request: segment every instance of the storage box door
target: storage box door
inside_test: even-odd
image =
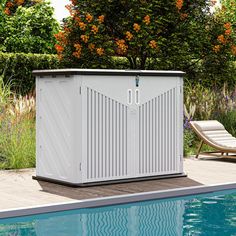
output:
[[[160,175],[178,173],[182,173],[182,157],[182,106],[183,102],[181,93],[182,79],[174,77],[141,77],[136,79],[136,102],[138,113],[138,117],[136,127],[138,135],[136,138],[136,156],[138,160],[138,166],[137,175],[145,176],[148,175]]]
[[[83,76],[82,83],[83,128],[82,165],[82,170],[83,182],[93,182],[110,180],[133,177],[135,171],[132,167],[132,158],[134,158],[134,139],[132,142],[132,132],[135,128],[135,122],[131,120],[136,117],[132,114],[132,95],[131,87],[133,86],[134,76],[133,78],[126,76],[107,76],[90,75],[88,76]]]

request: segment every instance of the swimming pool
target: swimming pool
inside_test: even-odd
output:
[[[222,191],[212,193],[165,199],[144,201],[126,204],[65,211],[4,219],[0,220],[0,236],[46,236],[75,236],[84,235],[88,236],[97,235],[121,235],[164,236],[200,236],[212,236],[216,235],[223,236],[236,236],[236,189],[232,190]]]

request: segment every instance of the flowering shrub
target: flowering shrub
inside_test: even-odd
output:
[[[129,61],[129,68],[134,69],[160,69],[183,70],[187,72],[187,76],[191,81],[202,82],[219,83],[221,87],[225,81],[234,80],[234,75],[229,74],[229,62],[235,60],[235,40],[234,31],[235,23],[225,19],[221,21],[220,14],[211,14],[209,9],[211,4],[210,1],[200,0],[174,0],[170,1],[158,0],[151,1],[141,0],[110,0],[108,5],[107,1],[91,0],[71,0],[71,3],[67,7],[70,13],[70,17],[64,20],[62,31],[56,35],[57,43],[55,46],[60,60],[68,67],[113,68],[116,66],[112,64],[111,56],[124,57]]]
[[[186,24],[186,31],[190,25],[190,21],[193,21],[205,5],[205,1],[195,1],[192,3],[186,0],[167,1],[151,1],[153,2],[135,0],[129,1],[110,1],[108,5],[106,1],[90,0],[82,0],[78,1],[74,0],[67,7],[70,13],[70,17],[65,20],[62,31],[56,35],[58,42],[55,46],[58,52],[59,58],[67,62],[84,67],[91,66],[101,67],[101,61],[106,58],[112,56],[116,56],[125,57],[129,60],[131,68],[139,68],[144,69],[150,67],[150,63],[157,64],[149,59],[156,58],[168,57],[171,51],[178,53],[178,46],[183,44],[183,40],[187,42],[189,38],[181,36],[182,31],[181,27]],[[166,68],[169,61],[165,61]]]

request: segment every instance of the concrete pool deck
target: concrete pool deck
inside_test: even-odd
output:
[[[226,160],[228,159],[216,160],[197,160],[193,158],[184,159],[184,169],[188,176],[186,177],[171,179],[153,180],[128,183],[115,184],[100,186],[77,188],[72,188],[46,182],[33,180],[31,176],[35,174],[35,169],[30,169],[15,171],[0,171],[0,211],[3,210],[22,207],[31,207],[39,205],[60,203],[65,202],[72,202],[76,200],[82,200],[94,198],[114,196],[128,194],[147,192],[170,189],[206,185],[219,184],[231,182],[236,182],[236,160],[234,159]]]

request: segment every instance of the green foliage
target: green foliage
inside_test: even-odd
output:
[[[201,85],[202,84],[197,84],[193,86],[189,83],[185,83],[184,91],[185,103],[185,113],[187,118],[188,116],[188,119],[192,119],[193,117],[196,119],[202,120],[206,120],[210,119],[211,116],[215,109],[215,106],[216,94],[210,89]],[[191,116],[187,115],[190,113],[192,107],[194,107],[194,112],[192,112]]]
[[[195,153],[196,141],[197,140],[196,136],[193,132],[193,131],[189,129],[185,129],[184,132],[184,154],[185,158],[187,156],[193,155]]]
[[[36,3],[33,1],[29,1],[33,3],[29,3],[28,5],[20,5],[16,7],[14,13],[10,14],[5,14],[1,13],[2,15],[0,19],[0,51],[6,52],[39,53],[55,53],[55,47],[54,49],[55,41],[54,35],[59,31],[59,25],[57,21],[53,18],[53,8],[47,2],[43,1]],[[6,4],[12,3],[10,0]]]
[[[35,129],[35,120],[23,120],[19,123],[11,125],[6,126],[7,117],[4,117],[5,121],[5,124],[1,123],[0,130],[1,131],[0,138],[0,169],[11,169],[30,168],[35,167],[35,148],[36,144],[35,137],[36,136]]]
[[[11,53],[0,53],[0,74],[2,74],[4,78],[5,83],[10,81],[12,89],[23,95],[28,93],[34,88],[35,84],[35,79],[32,73],[33,70],[42,69],[55,69],[59,67],[59,63],[58,59],[56,55],[38,54]]]
[[[225,113],[219,113],[214,117],[225,126],[226,130],[228,130],[235,138],[236,136],[236,110],[233,110],[229,111]]]
[[[9,99],[9,98],[12,94],[11,88],[11,84],[9,83],[4,83],[3,77],[1,74],[0,79],[0,103],[1,111],[2,109],[7,103]]]
[[[184,93],[185,97],[184,101],[185,107],[185,115],[189,120],[193,119],[198,120],[205,120],[214,119],[220,114],[225,114],[236,109],[236,87],[229,87],[229,88],[225,85],[220,89],[213,89],[215,88],[210,89],[200,84],[194,85],[189,84],[185,83]],[[190,112],[191,108],[194,112]],[[191,113],[191,116],[188,115]]]

